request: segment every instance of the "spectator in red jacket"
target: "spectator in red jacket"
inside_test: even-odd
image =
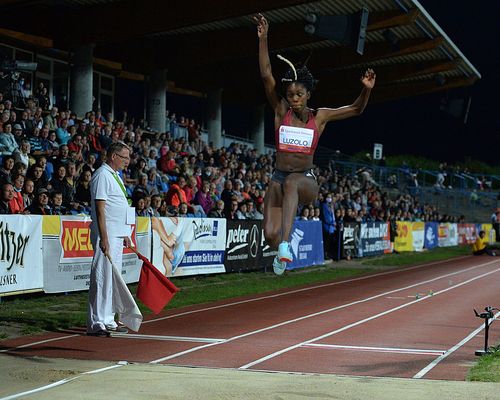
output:
[[[175,153],[173,151],[169,151],[165,153],[167,154],[162,155],[158,162],[158,168],[164,173],[169,174],[173,172],[177,166],[177,164],[174,157]]]
[[[83,144],[82,135],[80,134],[76,134],[70,141],[68,144],[68,151],[76,154],[76,158],[78,161],[83,160],[82,149],[83,151]]]
[[[186,203],[186,198],[185,193],[183,189],[186,184],[186,180],[184,176],[180,176],[177,182],[172,184],[165,197],[167,205],[172,205],[178,207],[182,202]]]
[[[18,174],[12,178],[14,192],[12,200],[9,203],[12,214],[18,214],[23,213],[25,208],[24,201],[22,193],[22,189],[24,185],[25,176],[21,174]]]

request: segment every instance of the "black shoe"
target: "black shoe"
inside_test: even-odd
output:
[[[109,337],[111,336],[109,331],[101,329],[95,332],[89,332],[85,333],[89,336],[102,337]]]
[[[125,334],[129,332],[129,330],[124,326],[119,326],[119,325],[115,327],[107,327],[107,331],[113,333],[120,333]]]

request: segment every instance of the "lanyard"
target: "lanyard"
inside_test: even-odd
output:
[[[120,187],[125,197],[126,198],[129,205],[131,204],[131,200],[128,198],[126,190],[121,180],[118,176],[116,172],[113,171],[112,174],[115,180],[116,180]]]

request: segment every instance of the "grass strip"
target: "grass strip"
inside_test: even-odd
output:
[[[449,258],[467,255],[471,255],[471,249],[467,246],[458,246],[456,247],[440,247],[420,252],[408,252],[385,254],[381,256],[364,259],[360,260],[363,266],[403,266],[413,264],[418,264],[449,259]]]
[[[485,355],[480,358],[476,364],[471,368],[467,377],[467,380],[471,381],[492,382],[500,382],[500,345],[495,348],[492,354]]]

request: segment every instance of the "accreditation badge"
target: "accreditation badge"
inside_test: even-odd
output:
[[[135,224],[135,220],[136,216],[135,207],[127,207],[126,218],[126,223],[127,225],[131,225]]]

